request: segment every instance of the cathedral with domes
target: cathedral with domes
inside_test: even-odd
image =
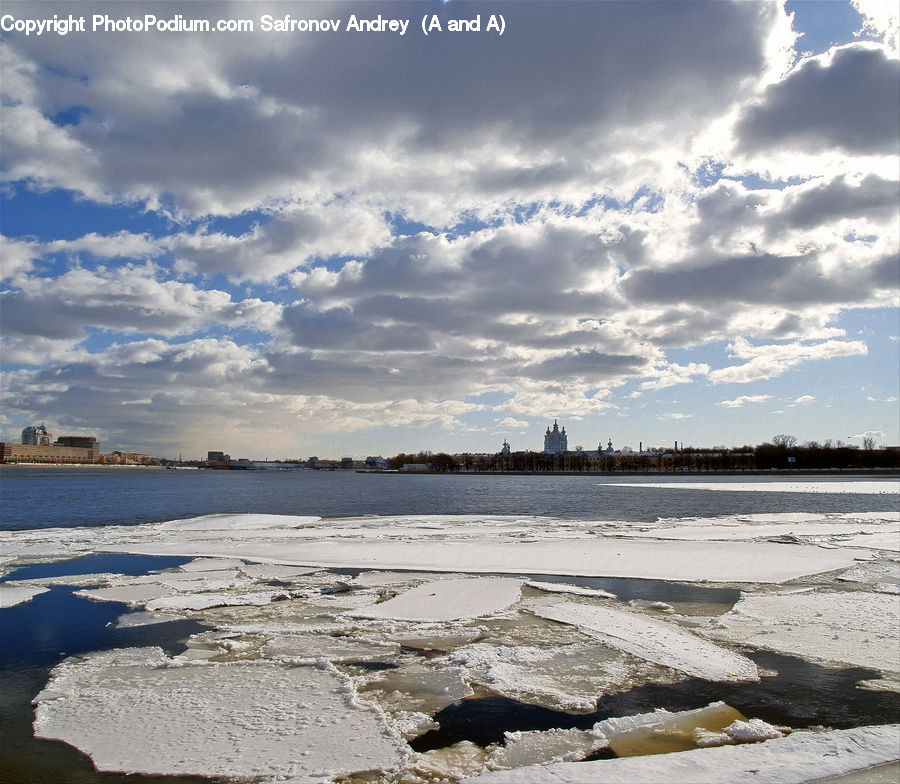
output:
[[[560,430],[557,422],[555,419],[552,430],[548,427],[544,437],[544,453],[549,454],[564,454],[568,451],[567,438],[565,427]]]

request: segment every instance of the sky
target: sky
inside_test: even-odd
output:
[[[43,422],[56,435],[96,435],[104,453],[117,449],[188,460],[214,449],[253,459],[393,455],[402,451],[497,452],[506,438],[514,450],[543,449],[543,433],[555,419],[568,430],[570,448],[759,444],[785,432],[805,441],[900,445],[900,52],[896,2],[451,2],[5,2],[3,6],[0,165],[2,395],[0,439],[18,443],[23,427]],[[190,32],[192,19],[252,23],[253,30]],[[116,30],[151,14],[163,29]],[[339,30],[277,29],[306,27],[306,20],[335,20]],[[385,29],[349,30],[353,20],[383,20]],[[481,22],[468,30],[451,30],[458,19]],[[86,21],[64,30],[70,15]]]

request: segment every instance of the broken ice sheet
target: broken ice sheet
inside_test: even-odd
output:
[[[423,631],[412,631],[408,630],[389,634],[389,639],[404,647],[418,650],[424,652],[443,653],[473,642],[482,634],[480,628],[474,627],[438,628]]]
[[[839,574],[835,579],[839,581],[886,585],[891,584],[896,585],[900,584],[900,562],[895,560],[883,559],[860,563]]]
[[[606,745],[606,740],[590,731],[575,729],[553,729],[544,731],[508,732],[504,734],[504,745],[492,748],[487,767],[495,770],[509,769],[561,761],[575,761],[583,759],[594,751]]]
[[[522,581],[508,578],[475,577],[459,579],[438,579],[409,590],[390,600],[351,612],[352,617],[432,622],[471,619],[500,612],[520,599]]]
[[[163,775],[195,775],[308,781],[375,768],[389,768],[401,763],[409,751],[398,735],[389,728],[380,712],[356,703],[349,681],[331,667],[289,667],[266,661],[177,664],[158,648],[112,650],[66,661],[55,668],[46,688],[36,698],[35,736],[62,740],[89,754],[98,770],[140,772]]]
[[[240,572],[250,578],[255,580],[270,581],[289,581],[294,578],[309,575],[315,573],[319,569],[308,567],[299,567],[276,564],[242,564],[240,567]]]
[[[116,573],[95,573],[87,574],[64,575],[52,577],[33,578],[21,580],[13,580],[5,582],[1,585],[40,586],[48,587],[56,585],[77,586],[98,586],[111,584],[125,577],[124,575]]]
[[[660,710],[650,713],[605,720],[594,725],[593,732],[597,737],[605,738],[608,745],[617,757],[636,756],[678,752],[703,746],[718,745],[736,741],[725,733],[725,729],[737,721],[746,722],[746,716],[722,702],[715,702],[703,708],[673,713],[665,710]],[[782,733],[775,731],[775,737],[780,737]]]
[[[145,605],[148,611],[200,610],[222,606],[239,605],[264,606],[280,598],[285,598],[285,593],[278,591],[265,591],[246,593],[225,593],[203,592],[160,597],[147,601]]]
[[[11,585],[5,583],[0,585],[0,608],[7,608],[30,601],[36,596],[48,591],[49,589],[45,587],[37,586]]]
[[[237,569],[243,566],[243,561],[236,559],[212,558],[196,558],[191,561],[180,566],[179,569],[185,572],[205,572]]]
[[[575,595],[588,596],[596,598],[616,599],[617,595],[601,589],[591,589],[563,583],[552,583],[544,581],[529,580],[525,583],[528,587],[551,593],[566,593]]]
[[[897,633],[900,628],[900,603],[895,596],[867,591],[837,592],[824,590],[802,592],[787,592],[770,594],[744,594],[731,611],[720,617],[708,633],[715,638],[828,662],[837,662],[900,673],[900,649],[897,644]]]
[[[123,585],[91,589],[86,589],[75,592],[77,596],[98,601],[105,601],[125,603],[131,606],[142,605],[159,598],[171,595],[174,591],[170,588],[160,584],[147,583],[132,585]]]
[[[124,614],[116,620],[115,628],[131,628],[169,622],[180,620],[180,616],[172,614],[158,613],[153,613],[141,611]]]
[[[296,634],[276,637],[263,645],[261,652],[264,657],[277,660],[324,659],[334,662],[375,661],[387,662],[400,652],[400,644],[368,641],[355,637],[318,634]]]
[[[464,677],[463,668],[446,664],[442,659],[425,661],[416,660],[397,670],[383,671],[367,678],[356,678],[360,698],[374,699],[385,709],[391,711],[414,711],[433,715],[449,705],[474,693]]]
[[[760,679],[756,666],[750,659],[712,643],[678,626],[637,613],[600,606],[561,602],[555,605],[534,607],[532,611],[541,617],[576,626],[580,630],[606,644],[620,649],[639,657],[707,680],[722,681],[756,681]]]
[[[592,642],[546,647],[493,645],[478,643],[458,649],[447,657],[449,661],[464,668],[464,676],[467,681],[487,688],[496,693],[517,700],[560,710],[590,712],[595,710],[597,698],[604,693],[620,688],[633,674],[620,653]]]

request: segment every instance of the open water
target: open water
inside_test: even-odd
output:
[[[621,477],[530,475],[376,475],[342,471],[187,471],[152,469],[48,468],[0,467],[0,529],[139,524],[217,513],[303,514],[327,517],[396,514],[519,514],[602,520],[651,521],[661,518],[703,517],[760,513],[894,511],[897,494],[819,494],[696,490],[680,486],[699,477],[646,475]],[[185,621],[117,630],[110,622],[127,610],[126,606],[74,597],[72,586],[56,586],[27,603],[0,611],[0,780],[8,784],[113,782],[183,784],[210,780],[193,777],[158,777],[97,773],[87,757],[66,744],[31,737],[32,699],[44,685],[52,667],[67,656],[114,647],[157,645],[174,654],[199,625]],[[758,663],[779,673],[751,687],[736,685],[725,695],[720,686],[691,681],[671,686],[648,686],[604,698],[594,715],[577,717],[489,696],[449,707],[439,718],[442,731],[416,740],[422,751],[464,739],[493,743],[499,730],[591,725],[596,719],[663,707],[676,710],[721,698],[758,716],[802,726],[818,723],[847,726],[893,720],[898,710],[896,694],[861,691],[855,684],[877,674],[857,668],[830,671],[798,660],[757,652]],[[110,571],[135,574],[176,565],[184,559],[105,554],[54,564],[32,564],[6,575],[4,579]],[[610,586],[596,579],[597,587],[615,588],[618,594],[662,598],[652,580]],[[704,477],[704,481],[752,483],[803,481],[800,477],[734,476]],[[715,597],[680,597],[686,600],[732,603],[737,596],[718,597],[729,589],[668,585],[671,591],[718,592]],[[633,483],[648,480],[668,485],[659,489],[609,485],[610,481]],[[854,481],[851,477],[815,477],[811,481]],[[897,479],[885,477],[886,488],[896,489]],[[765,706],[780,706],[770,717]]]
[[[661,517],[702,517],[735,514],[793,512],[890,511],[896,508],[896,495],[874,495],[706,491],[679,488],[680,484],[697,481],[698,474],[593,476],[456,474],[430,475],[370,474],[345,471],[277,470],[245,471],[31,467],[0,467],[0,530],[74,526],[129,525],[221,513],[303,514],[327,517],[399,514],[511,514],[556,516],[571,519],[641,521],[651,522]],[[736,475],[703,476],[703,480],[727,484],[803,481],[798,475],[750,476]],[[668,489],[611,486],[609,482],[666,482]],[[851,476],[810,476],[811,481],[854,481]],[[896,489],[897,479],[885,477],[881,480]]]

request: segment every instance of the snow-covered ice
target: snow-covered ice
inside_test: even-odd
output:
[[[552,707],[558,710],[591,712],[595,709],[598,696],[618,689],[632,673],[621,657],[593,643],[575,643],[558,646],[510,646],[477,643],[454,650],[448,657],[449,661],[462,666],[466,681],[512,699]]]
[[[318,782],[336,775],[376,768],[389,768],[400,763],[409,752],[378,711],[355,702],[352,687],[331,668],[291,667],[268,662],[196,663],[177,665],[158,648],[107,651],[67,661],[56,668],[46,688],[36,698],[35,734],[39,737],[61,739],[90,754],[99,771],[135,771],[167,775],[258,777],[266,781]]]
[[[266,605],[278,598],[283,598],[285,593],[278,591],[259,591],[244,593],[226,593],[206,592],[165,596],[148,601],[144,604],[148,610],[153,612],[159,611],[195,610],[232,605],[244,605],[259,606]]]
[[[543,618],[573,625],[608,645],[619,648],[631,654],[700,678],[717,681],[757,681],[759,677],[756,665],[744,656],[709,642],[682,628],[644,615],[604,606],[593,606],[564,602],[548,606],[534,608],[533,612]]]
[[[48,591],[50,589],[39,586],[32,586],[3,584],[0,588],[0,608],[7,608],[30,601],[36,596]]]
[[[398,596],[387,601],[362,608],[351,613],[356,617],[435,622],[477,618],[502,611],[519,599],[522,582],[511,578],[444,579],[435,580],[409,590]]]
[[[755,647],[766,648],[807,658],[886,670],[895,673],[900,672],[900,601],[896,596],[866,591],[841,592],[816,590],[801,593],[745,594],[729,613],[722,616],[708,633],[721,640],[737,642]]]
[[[563,593],[601,598],[613,599],[617,598],[615,594],[599,589],[586,588],[563,583],[552,583],[543,581],[529,580],[525,584],[529,587],[550,593]]]
[[[428,784],[514,768],[503,781],[529,782],[598,780],[695,781],[739,781],[746,769],[787,771],[777,782],[800,781],[786,761],[823,753],[820,746],[776,745],[800,736],[822,740],[833,733],[791,733],[725,707],[609,719],[590,729],[507,734],[505,744],[481,748],[467,741],[416,755],[404,742],[434,728],[437,711],[468,697],[497,695],[543,707],[581,713],[593,710],[600,697],[691,677],[730,682],[759,680],[756,666],[738,649],[767,648],[803,658],[882,670],[872,687],[896,692],[900,672],[896,643],[899,624],[896,590],[900,514],[859,512],[747,515],[634,523],[513,516],[389,516],[322,520],[316,517],[228,514],[136,526],[0,532],[6,565],[108,551],[194,557],[180,568],[135,577],[110,574],[4,582],[0,587],[3,605],[15,590],[40,591],[57,584],[86,586],[79,596],[128,603],[138,611],[119,618],[119,626],[192,618],[210,629],[192,637],[184,654],[170,657],[155,649],[112,651],[70,660],[57,667],[37,709],[36,727],[95,755],[98,767],[305,782],[368,769],[352,783]],[[558,582],[536,575],[643,578],[718,583],[745,591],[737,605],[674,600],[662,585],[627,602],[606,591]],[[834,770],[864,767],[898,746],[897,728],[838,742]],[[605,744],[624,754],[626,740],[643,755],[672,744],[694,750],[661,755],[632,769],[604,765],[625,759],[574,763]],[[146,715],[156,728],[144,738],[134,714]],[[719,756],[749,740],[758,751]]]
[[[718,541],[717,529],[694,519],[691,523],[707,530],[694,532],[686,541],[674,538],[679,526],[670,521],[640,525],[556,520],[552,518],[453,516],[322,519],[298,515],[213,515],[144,526],[50,529],[2,533],[1,542],[21,551],[37,547],[72,557],[83,553],[103,551],[224,559],[307,567],[434,571],[473,574],[541,574],[619,577],[690,581],[747,582],[779,582],[851,566],[859,551],[835,541],[836,547],[788,546],[766,541],[743,541],[759,537],[760,529],[731,541]],[[793,524],[800,534],[805,526],[819,535],[822,525],[843,534],[842,522],[853,529],[852,547],[878,547],[896,534],[896,514],[856,523],[840,516],[819,515]],[[194,577],[237,579],[236,569],[193,573]],[[752,519],[741,524],[744,529],[757,525]],[[674,539],[661,544],[661,535]]]

